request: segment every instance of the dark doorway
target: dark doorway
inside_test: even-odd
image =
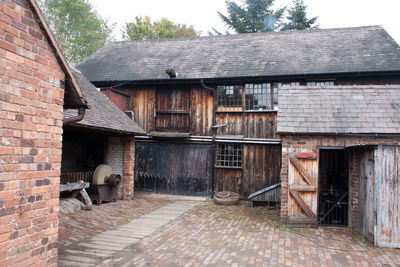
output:
[[[330,225],[347,226],[348,222],[348,195],[349,191],[348,176],[348,152],[343,149],[320,149],[319,168],[319,179],[318,190],[319,194],[318,217],[318,221],[320,225]]]

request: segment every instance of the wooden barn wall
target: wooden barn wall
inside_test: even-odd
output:
[[[147,132],[153,131],[155,122],[154,110],[155,98],[155,87],[146,87],[144,88],[138,88],[123,90],[124,93],[130,95],[129,110],[134,110],[135,121]]]
[[[211,91],[200,88],[191,88],[191,131],[192,135],[201,136],[208,136],[212,135],[211,130],[213,115],[213,96]]]
[[[359,162],[359,188],[358,197],[359,195],[358,204],[358,221],[359,225],[358,227],[361,234],[369,240],[373,242],[374,240],[374,228],[376,224],[376,192],[375,185],[374,162],[374,150],[364,150],[353,152],[358,154]]]
[[[162,132],[190,132],[190,89],[183,87],[170,88],[172,87],[166,87],[164,88],[157,88],[156,91],[156,111],[155,109],[156,114],[155,131]]]
[[[378,146],[375,152],[375,170],[377,185],[377,245],[381,247],[400,248],[400,166],[400,146]]]
[[[277,138],[276,129],[276,124],[277,116],[276,112],[254,112],[256,113],[248,112],[217,112],[216,121],[217,125],[226,124],[226,126],[218,129],[217,135],[225,136],[234,135],[239,135],[245,138],[257,138],[270,139]]]
[[[243,145],[244,165],[244,169],[242,192],[243,196],[247,197],[248,195],[266,187],[280,182],[281,156],[281,145]]]
[[[207,144],[188,144],[160,142],[136,142],[135,155],[135,187],[139,189],[143,189],[161,193],[166,193],[190,195],[205,195],[211,193],[210,184],[212,167],[211,154],[211,145]]]
[[[216,168],[216,191],[233,191],[238,193],[241,197],[246,198],[250,194],[266,187],[280,182],[281,154],[281,145],[254,145],[246,144],[242,146],[243,156],[243,169]]]
[[[179,87],[173,88],[161,88],[156,90],[154,86],[138,88],[123,89],[122,92],[131,96],[128,109],[134,111],[135,115],[135,121],[147,132],[156,131],[175,131],[176,127],[180,131],[189,132],[194,136],[212,136],[211,130],[213,115],[213,99],[212,92],[203,88],[192,87],[192,88]],[[218,129],[217,136],[228,136],[235,135],[239,137],[268,139],[279,138],[276,133],[276,126],[277,114],[275,111],[259,112],[241,112],[243,111],[234,112],[230,111],[226,112],[217,111],[216,116],[216,124],[226,124],[226,126]],[[189,114],[172,114],[173,112],[162,114],[163,109],[165,111],[175,111],[189,112]],[[164,101],[161,101],[161,95],[164,95]],[[156,110],[161,112],[154,113]]]

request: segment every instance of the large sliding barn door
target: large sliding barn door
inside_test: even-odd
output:
[[[318,199],[317,195],[318,179],[318,163],[316,151],[310,152],[298,152],[290,151],[289,155],[288,184],[288,215],[289,217],[288,224],[297,225],[315,225],[317,221],[317,207]]]

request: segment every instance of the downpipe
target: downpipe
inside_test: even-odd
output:
[[[78,115],[70,118],[67,118],[63,119],[63,126],[80,121],[84,118],[85,113],[85,109],[84,107],[80,107],[78,110]]]
[[[212,130],[212,166],[211,179],[212,189],[211,196],[214,197],[215,191],[215,160],[216,148],[216,144],[215,140],[216,138],[216,134],[218,127],[214,127],[216,124],[216,90],[213,88],[209,87],[205,85],[203,79],[201,79],[200,82],[204,89],[211,91],[213,95],[213,114],[211,132]]]

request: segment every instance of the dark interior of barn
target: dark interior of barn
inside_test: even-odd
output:
[[[319,174],[319,194],[318,217],[318,221],[320,225],[328,225],[347,226],[348,222],[348,195],[349,191],[348,174],[348,152],[343,149],[320,149]]]

